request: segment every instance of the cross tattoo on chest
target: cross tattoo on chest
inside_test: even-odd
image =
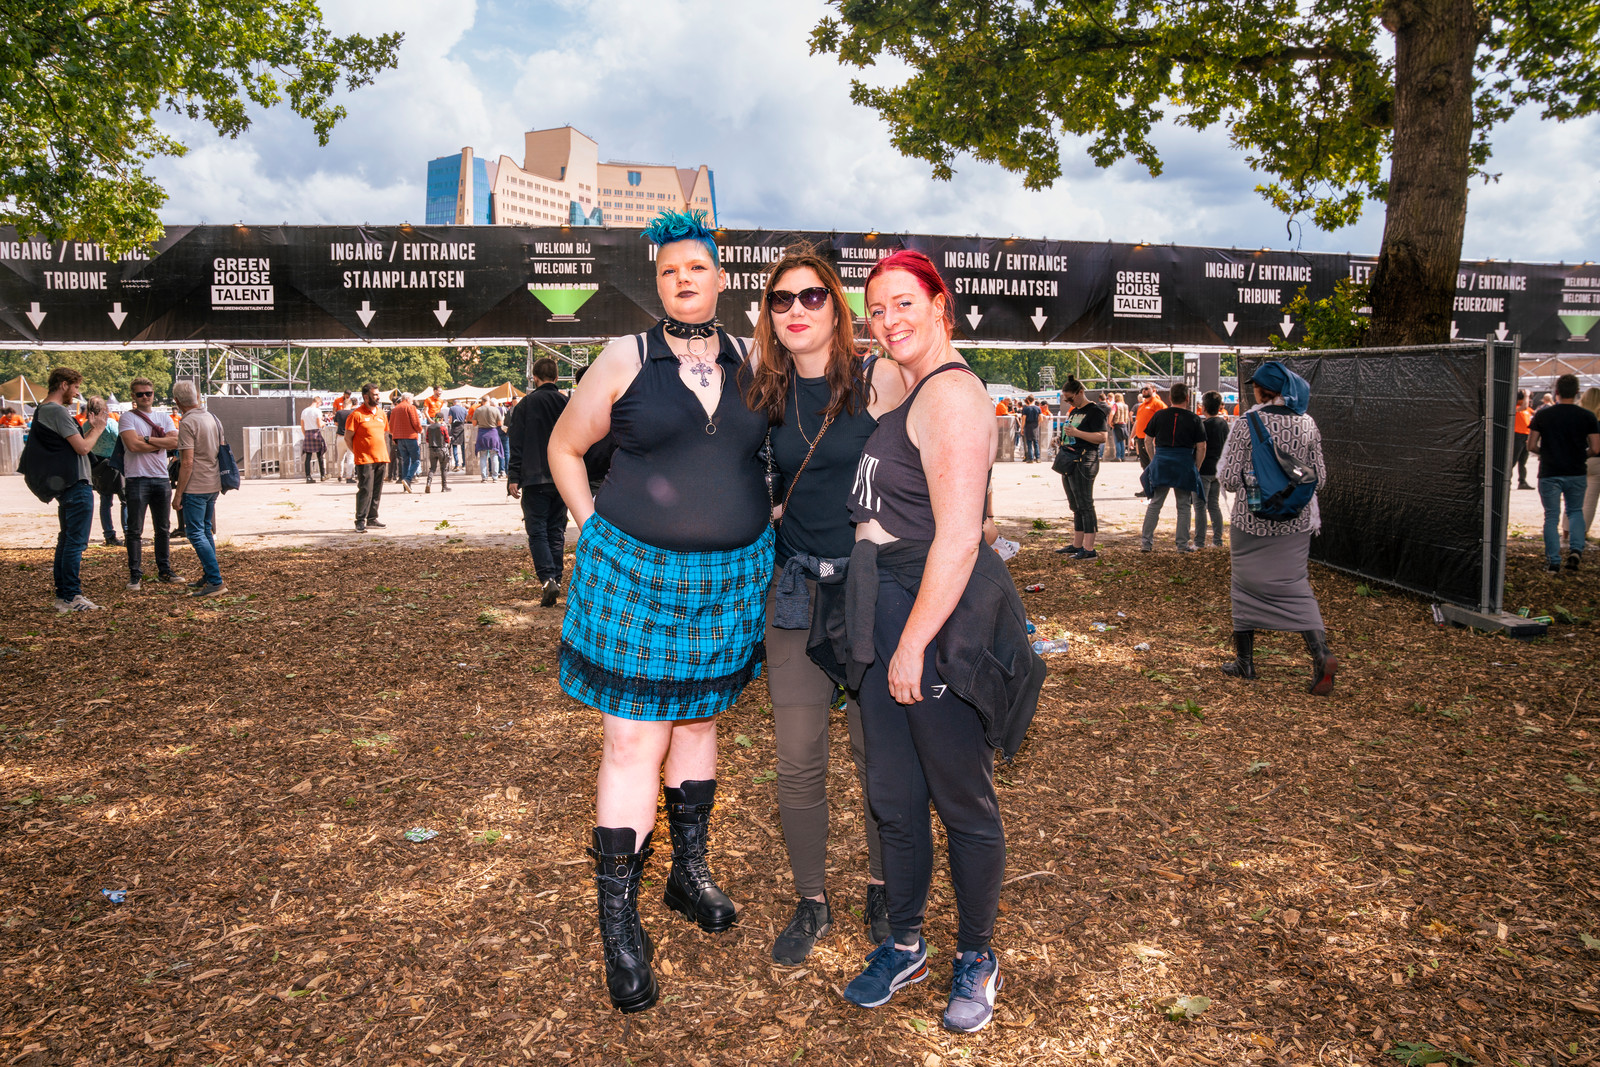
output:
[[[701,387],[709,387],[711,373],[715,370],[715,366],[707,362],[703,357],[696,357],[696,361],[687,368],[691,373],[699,375]]]

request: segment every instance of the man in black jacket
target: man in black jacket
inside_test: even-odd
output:
[[[530,552],[537,576],[542,584],[541,604],[547,607],[556,604],[562,572],[567,509],[553,482],[547,464],[547,449],[553,429],[568,401],[555,384],[559,372],[555,360],[544,357],[533,364],[532,390],[515,406],[508,425],[509,451],[507,494],[521,500]]]

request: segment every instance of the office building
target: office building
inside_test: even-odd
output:
[[[662,209],[703,210],[715,226],[717,215],[713,172],[703,164],[696,168],[617,161],[600,162],[597,143],[572,127],[526,132],[521,164],[502,154],[493,164],[464,147],[460,153],[431,160],[428,165],[426,224],[641,227]]]

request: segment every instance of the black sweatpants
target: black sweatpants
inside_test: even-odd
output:
[[[876,659],[863,678],[859,697],[865,746],[868,799],[879,827],[891,931],[900,944],[913,943],[920,936],[932,874],[933,852],[930,800],[945,829],[959,920],[957,951],[985,951],[992,937],[1005,865],[1004,835],[993,780],[993,750],[986,741],[977,710],[943,685],[935,669],[935,643],[925,650],[921,689],[924,700],[914,705],[897,705],[888,691],[887,670],[912,607],[914,597],[887,575],[879,584],[874,633]]]

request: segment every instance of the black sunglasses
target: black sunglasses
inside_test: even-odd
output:
[[[827,288],[820,286],[808,288],[796,293],[776,289],[767,295],[768,304],[773,312],[781,314],[789,311],[797,298],[805,309],[813,311],[820,310],[827,302],[830,294]]]
[[[136,398],[141,397],[153,397],[153,391],[136,391],[131,394]]]

